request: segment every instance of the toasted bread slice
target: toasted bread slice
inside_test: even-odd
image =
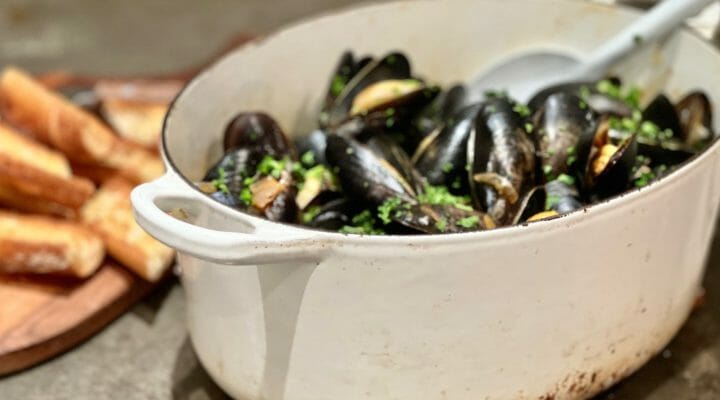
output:
[[[71,162],[71,168],[74,175],[88,179],[99,186],[111,179],[118,176],[122,176],[117,169],[107,167]]]
[[[30,195],[19,191],[11,186],[0,183],[0,204],[16,210],[28,213],[50,215],[60,217],[67,219],[76,219],[78,216],[79,209],[71,207],[39,197]]]
[[[0,211],[0,271],[7,273],[23,273],[67,275],[82,278],[92,275],[100,265],[104,257],[104,250],[103,243],[100,237],[89,229],[77,224],[47,217],[31,216],[5,211]]]
[[[160,136],[164,119],[168,106],[164,104],[133,102],[121,100],[105,100],[101,107],[101,112],[104,117],[120,136],[151,150],[157,150],[160,140]]]
[[[161,176],[164,172],[164,166],[159,156],[130,141],[119,139],[112,148],[112,152],[107,156],[101,166],[107,168],[117,170],[119,174],[125,177],[133,183],[144,183],[155,179]]]
[[[13,68],[6,68],[0,76],[0,109],[5,117],[14,124],[30,132],[41,141],[58,149],[74,160],[98,162],[104,159],[111,150],[117,138],[110,129],[94,116],[71,103],[59,95],[49,90],[24,72]]]
[[[142,182],[153,179],[163,173],[162,163],[157,155],[141,147],[121,139],[114,134],[112,130],[90,113],[71,103],[59,95],[49,90],[24,72],[13,68],[6,68],[0,76],[0,113],[13,124],[31,133],[40,141],[58,149],[73,161],[116,169],[135,182]]]
[[[10,188],[16,192],[71,208],[78,208],[94,193],[94,185],[89,180],[72,176],[69,164],[62,154],[51,150],[12,130],[6,126],[0,124],[0,185]]]
[[[171,264],[174,254],[173,250],[159,242],[146,233],[135,221],[131,208],[130,193],[133,187],[131,183],[120,177],[107,181],[86,204],[81,211],[81,220],[102,236],[108,252],[111,256],[148,281],[156,281],[162,277]]]

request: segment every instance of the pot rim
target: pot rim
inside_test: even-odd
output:
[[[326,238],[339,243],[374,244],[382,245],[409,244],[436,244],[447,243],[454,244],[477,240],[502,240],[536,232],[546,232],[572,226],[576,223],[591,223],[594,217],[620,205],[633,203],[672,187],[675,182],[695,169],[707,158],[720,155],[720,133],[716,132],[715,137],[705,149],[689,158],[678,168],[662,178],[653,181],[643,187],[633,188],[622,193],[562,215],[529,223],[503,226],[488,230],[457,233],[410,235],[377,235],[351,234],[320,230],[296,224],[271,221],[242,211],[216,201],[198,188],[176,167],[167,145],[168,124],[176,110],[176,103],[184,99],[188,89],[198,84],[208,76],[221,64],[234,54],[263,45],[268,40],[304,25],[341,15],[378,8],[407,7],[409,2],[401,0],[395,0],[385,3],[356,6],[352,5],[307,17],[286,25],[265,36],[261,36],[224,55],[205,68],[186,83],[171,102],[163,121],[161,139],[161,151],[164,164],[192,191],[215,204],[221,210],[251,223],[304,232],[311,236]],[[678,30],[691,36],[716,56],[720,58],[720,49],[697,31],[683,24]],[[636,17],[642,14],[642,10],[623,4],[606,5],[598,4],[588,4],[584,6],[611,7],[623,13],[630,14]],[[532,0],[542,2],[569,3],[578,4],[567,0]],[[417,0],[423,3],[430,3],[434,0]]]

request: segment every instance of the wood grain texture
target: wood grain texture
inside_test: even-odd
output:
[[[96,274],[84,281],[0,275],[0,376],[27,368],[61,353],[86,339],[114,320],[151,290],[155,284],[148,283],[111,261],[106,261]]]

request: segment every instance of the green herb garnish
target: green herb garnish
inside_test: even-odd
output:
[[[457,196],[450,193],[447,187],[438,185],[439,186],[427,185],[424,188],[424,192],[418,196],[418,200],[423,204],[436,205],[449,205],[466,210],[472,210],[472,208],[469,204],[470,200],[469,196]]]
[[[301,162],[304,166],[309,168],[310,167],[314,166],[316,164],[315,155],[312,150],[307,151],[301,155]]]
[[[446,230],[447,226],[447,220],[443,217],[442,217],[435,223],[435,227],[440,231],[443,232]]]
[[[453,169],[453,165],[451,162],[447,162],[442,165],[442,171],[447,174],[448,173],[450,173]]]
[[[560,197],[556,195],[548,195],[546,198],[545,206],[545,210],[547,211],[551,210],[556,207],[559,203],[560,201]]]
[[[513,111],[520,115],[522,117],[526,117],[530,115],[531,113],[530,109],[525,105],[520,103],[516,103],[513,107]]]
[[[572,176],[565,174],[560,174],[557,179],[559,181],[569,186],[574,186],[575,182],[575,180]]]
[[[256,170],[261,174],[265,175],[269,175],[275,178],[275,179],[279,179],[282,172],[285,168],[288,160],[287,159],[277,160],[271,156],[267,155],[261,160]]]
[[[365,210],[354,216],[351,221],[353,225],[344,225],[338,232],[352,234],[374,234],[381,235],[385,233],[383,230],[376,227],[376,220],[370,210]]]
[[[347,82],[347,78],[345,76],[339,75],[335,75],[332,80],[331,83],[330,90],[332,95],[334,96],[338,96],[343,90],[344,89]]]
[[[225,169],[222,167],[218,167],[217,170],[218,178],[214,179],[211,183],[213,184],[215,188],[225,194],[229,194],[229,189],[227,185],[227,177]]]
[[[391,197],[382,203],[378,208],[378,218],[386,225],[390,223],[397,210],[402,204],[402,200],[398,197]]]
[[[480,221],[478,216],[470,216],[458,220],[455,225],[468,229],[473,228],[478,226]]]
[[[319,206],[311,206],[306,209],[301,215],[301,219],[304,224],[307,224],[314,220],[321,211],[321,207]]]
[[[525,131],[529,134],[533,132],[533,127],[532,123],[528,122],[527,121],[524,125]]]

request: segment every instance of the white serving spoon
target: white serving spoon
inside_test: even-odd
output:
[[[640,44],[654,42],[673,30],[688,18],[694,16],[715,0],[664,0],[613,37],[601,45],[583,59],[579,59],[569,55],[550,51],[533,51],[515,55],[499,63],[480,74],[469,84],[470,101],[482,100],[486,90],[506,90],[513,98],[526,103],[532,95],[541,89],[560,82],[597,80],[605,77],[609,67],[631,52]]]

